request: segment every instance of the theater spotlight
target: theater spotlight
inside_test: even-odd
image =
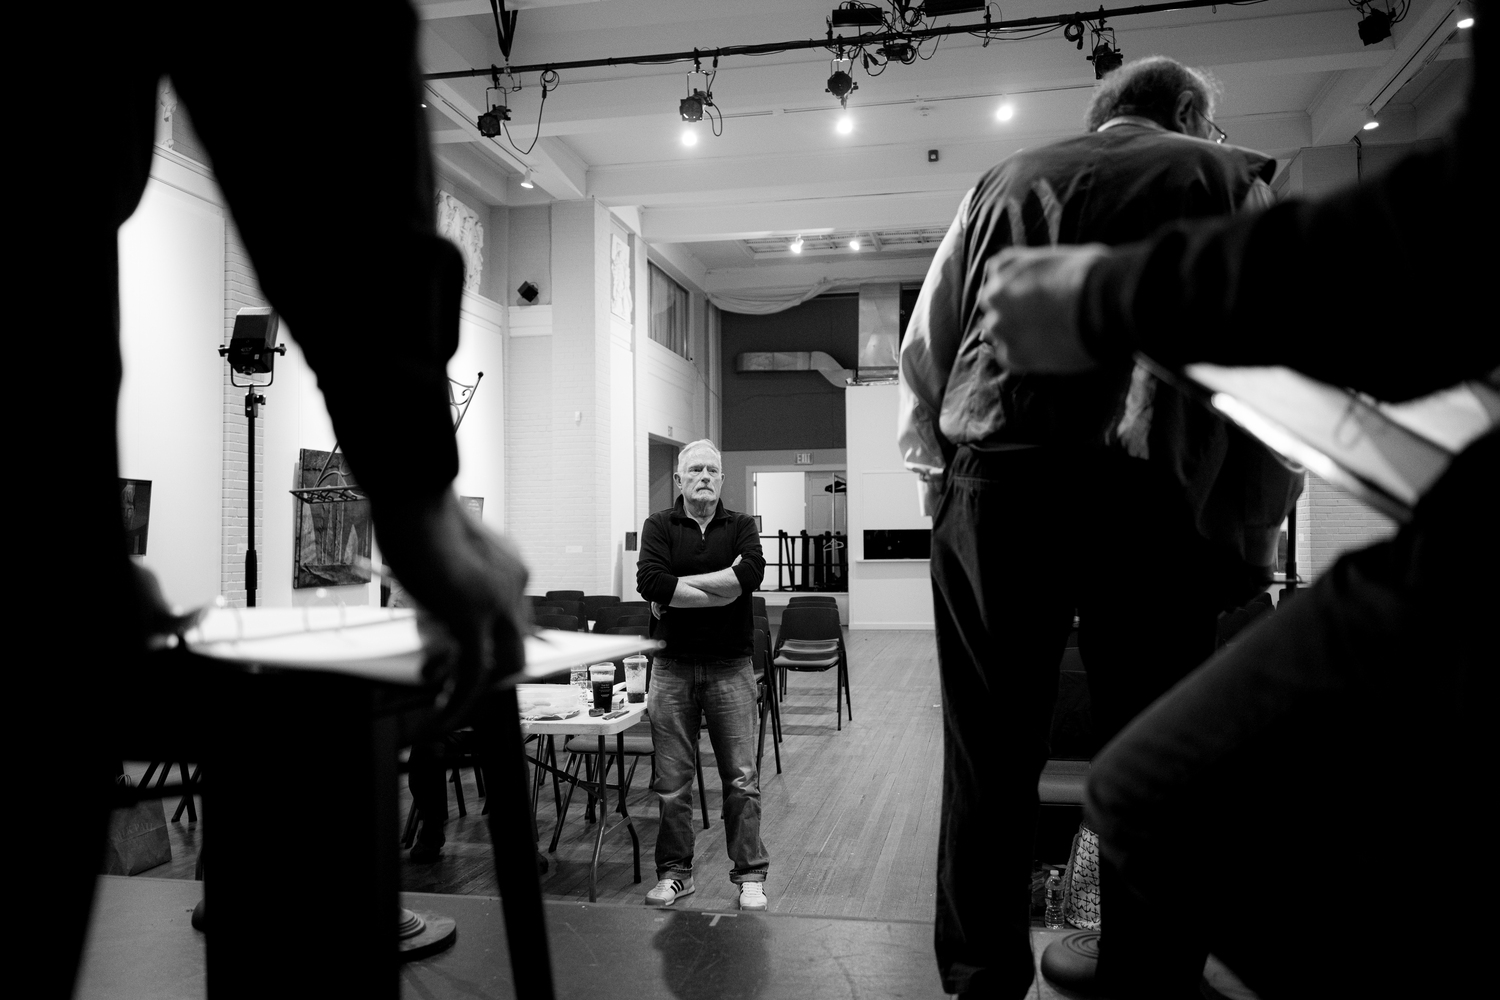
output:
[[[1377,10],[1371,7],[1366,15],[1358,24],[1358,34],[1364,45],[1369,46],[1389,38],[1392,34],[1391,27],[1393,20],[1392,14],[1388,11]]]
[[[686,122],[695,122],[701,120],[703,116],[703,108],[704,104],[702,91],[694,91],[692,95],[682,98],[679,102],[679,113],[682,120]]]
[[[1105,22],[1101,19],[1092,32],[1093,44],[1092,54],[1087,59],[1094,63],[1096,79],[1102,79],[1111,72],[1120,68],[1124,61],[1123,56],[1116,43],[1114,29],[1105,26]],[[1078,43],[1081,49],[1081,33]]]
[[[477,120],[477,126],[482,136],[492,138],[500,136],[502,132],[502,123],[508,121],[510,117],[509,109],[504,106],[495,106],[479,116]]]
[[[839,100],[841,107],[847,108],[847,101],[850,94],[858,88],[858,84],[853,78],[851,74],[853,63],[852,59],[840,57],[831,61],[830,66],[832,71],[827,81],[826,91]]]
[[[790,252],[794,254],[801,254],[803,249],[804,243],[803,239],[799,234],[789,245]]]

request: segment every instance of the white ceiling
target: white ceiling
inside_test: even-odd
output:
[[[485,107],[486,78],[428,82],[435,150],[443,165],[501,205],[594,197],[623,216],[687,275],[709,290],[808,284],[819,278],[920,278],[931,251],[755,254],[744,240],[817,233],[898,231],[947,226],[962,194],[985,169],[1017,150],[1077,133],[1095,79],[1082,53],[1056,32],[1040,38],[990,42],[964,35],[946,36],[928,61],[890,65],[875,79],[857,69],[848,111],[855,128],[846,136],[833,129],[842,112],[825,90],[830,54],[819,49],[722,60],[712,91],[725,119],[721,137],[699,122],[697,145],[683,146],[676,102],[686,93],[688,64],[561,71],[561,84],[547,99],[536,145],[525,153],[479,135],[473,120]],[[1400,143],[1436,135],[1462,101],[1467,71],[1467,47],[1452,28],[1455,0],[1415,0],[1392,38],[1367,48],[1357,37],[1358,13],[1344,0],[1269,0],[1122,18],[1111,23],[1126,59],[1160,53],[1212,71],[1225,91],[1215,117],[1232,141],[1289,159],[1300,147],[1348,142],[1358,132],[1366,142]],[[519,65],[821,37],[832,0],[510,0],[519,17],[510,62]],[[422,22],[420,57],[426,72],[450,71],[502,62],[488,0],[415,0]],[[538,80],[532,72],[516,78],[524,89],[510,96],[512,138],[525,151],[537,133]],[[1003,8],[1007,19],[1069,12],[1059,0],[1021,0]],[[1359,133],[1370,106],[1380,112],[1381,129]],[[1016,109],[1009,122],[994,117],[1003,99]],[[538,185],[528,192],[516,183],[529,167]],[[970,23],[977,16],[946,17],[939,23]]]

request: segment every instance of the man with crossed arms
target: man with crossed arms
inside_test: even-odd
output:
[[[722,458],[714,443],[704,438],[683,447],[674,481],[681,494],[672,508],[652,514],[643,526],[636,581],[640,594],[653,603],[655,637],[666,643],[653,665],[650,716],[656,759],[654,790],[659,801],[660,823],[656,847],[658,884],[646,894],[647,906],[667,906],[693,891],[693,785],[700,719],[706,718],[723,788],[727,846],[741,910],[765,910],[768,855],[760,836],[760,793],[756,754],[757,686],[753,665],[752,593],[761,585],[765,563],[754,518],[725,508],[719,499],[723,484]]]

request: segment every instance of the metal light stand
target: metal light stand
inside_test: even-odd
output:
[[[246,607],[255,607],[258,584],[258,567],[255,534],[255,479],[256,465],[255,442],[255,423],[261,406],[266,403],[266,397],[255,390],[267,387],[274,383],[274,357],[264,358],[265,367],[272,377],[264,384],[251,381],[242,384],[235,380],[236,367],[233,360],[229,360],[231,386],[247,388],[244,403],[244,410],[248,425],[247,546],[245,561]],[[267,355],[285,355],[285,344],[264,349]],[[232,348],[220,344],[219,354],[227,360]]]

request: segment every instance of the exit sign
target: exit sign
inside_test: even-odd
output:
[[[795,456],[795,464],[800,465],[808,465],[812,464],[812,452],[798,452]]]

